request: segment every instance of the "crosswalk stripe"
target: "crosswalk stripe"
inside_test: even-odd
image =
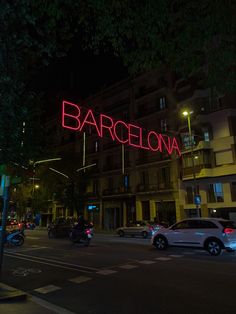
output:
[[[79,277],[76,277],[68,280],[75,283],[82,283],[88,281],[92,279],[91,277],[81,276],[77,276]]]
[[[138,261],[138,263],[142,264],[146,264],[146,265],[155,263],[155,261],[144,260],[142,261]]]
[[[107,269],[103,269],[105,270],[101,270],[95,273],[103,275],[108,275],[113,274],[118,272],[113,270]]]
[[[135,265],[125,264],[127,265],[123,265],[119,266],[119,268],[126,269],[133,269],[139,267]]]
[[[48,285],[43,287],[41,287],[33,290],[35,291],[42,294],[46,294],[52,292],[62,289],[63,288],[56,286],[52,285]]]

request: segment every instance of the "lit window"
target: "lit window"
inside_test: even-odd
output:
[[[213,183],[215,184],[211,184],[208,191],[208,198],[209,202],[224,202],[223,187],[222,183]]]
[[[204,137],[204,141],[210,141],[209,131],[204,131],[203,135]]]
[[[160,121],[161,127],[161,132],[166,132],[167,130],[167,121],[168,120],[164,119]]]
[[[160,111],[161,110],[166,108],[166,98],[165,97],[161,97],[159,100]]]

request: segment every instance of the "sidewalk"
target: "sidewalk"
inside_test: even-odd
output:
[[[33,296],[28,295],[22,291],[16,289],[7,285],[0,283],[0,313],[9,314],[23,313],[26,314],[56,314],[54,313],[61,314],[76,314],[65,309]]]

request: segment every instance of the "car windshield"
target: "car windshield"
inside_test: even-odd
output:
[[[227,221],[219,220],[219,223],[225,228],[229,228],[236,229],[236,225],[234,221],[229,221],[231,220]]]

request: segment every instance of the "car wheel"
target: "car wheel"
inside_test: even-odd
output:
[[[206,250],[208,251],[210,255],[216,256],[221,254],[222,250],[222,245],[220,241],[216,239],[213,238],[208,240],[207,241],[205,245]]]
[[[168,247],[168,243],[165,237],[160,235],[159,235],[155,237],[154,242],[154,246],[159,250],[164,250]]]
[[[119,230],[118,233],[118,234],[120,237],[124,237],[124,231],[123,230]]]
[[[145,231],[142,232],[142,237],[145,238],[149,237],[148,236],[148,233]]]

